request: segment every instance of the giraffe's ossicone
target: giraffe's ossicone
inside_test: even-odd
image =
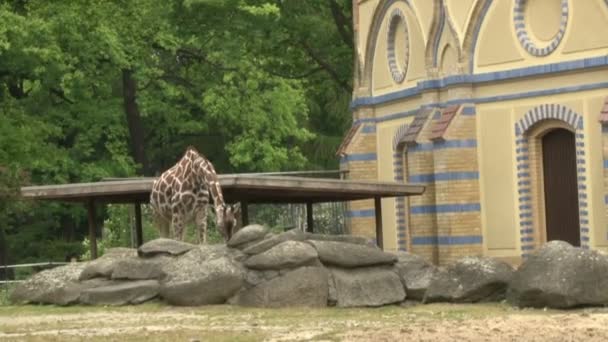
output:
[[[150,201],[156,224],[159,228],[161,237],[169,237],[183,241],[185,237],[185,225],[194,221],[198,231],[199,243],[207,243],[207,213],[210,197],[213,201],[216,215],[216,226],[226,242],[236,231],[237,216],[240,210],[240,205],[229,205],[224,202],[223,195],[219,180],[212,163],[204,157],[193,147],[189,147],[182,158],[172,167],[163,173],[155,180],[151,193]]]

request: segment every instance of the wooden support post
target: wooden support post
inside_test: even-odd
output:
[[[248,225],[249,225],[248,205],[248,202],[246,201],[241,201],[241,214],[242,226],[244,227]]]
[[[142,222],[141,203],[137,201],[134,205],[135,209],[135,217],[136,239],[136,243],[137,247],[141,246],[143,243],[143,231]]]
[[[313,203],[311,202],[307,202],[306,204],[307,224],[307,232],[312,233],[314,232],[314,228],[313,211]]]
[[[383,249],[383,237],[382,218],[381,197],[376,197],[374,198],[375,208],[375,214],[376,232],[376,236],[377,244],[380,249]]]
[[[87,203],[88,205],[88,218],[89,232],[90,254],[92,260],[97,258],[97,243],[96,234],[97,228],[96,230],[95,215],[95,203],[93,199],[89,199]]]

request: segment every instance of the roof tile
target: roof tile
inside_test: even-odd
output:
[[[441,115],[434,123],[431,134],[430,138],[431,140],[444,139],[444,136],[451,122],[458,112],[461,106],[459,105],[454,105],[446,108],[442,111]]]
[[[361,123],[357,123],[351,127],[345,136],[341,144],[338,148],[336,152],[336,156],[342,156],[346,154],[346,150],[354,137],[359,128],[362,126]]]
[[[416,140],[418,137],[431,113],[433,113],[434,109],[426,108],[424,109],[420,109],[413,120],[408,129],[399,143],[404,143],[410,145],[416,144]]]
[[[603,124],[607,124],[608,122],[608,97],[606,97],[603,107],[600,113],[600,122]]]

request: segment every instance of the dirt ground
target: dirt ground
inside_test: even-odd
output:
[[[0,306],[0,341],[215,341],[400,341],[608,341],[608,309],[599,308],[569,311],[535,310],[519,310],[500,304],[455,305],[438,304],[370,309],[252,309],[215,306],[200,308],[174,308],[155,303],[134,307],[72,307],[32,306],[20,307]]]

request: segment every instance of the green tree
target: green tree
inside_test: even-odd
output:
[[[23,185],[97,181],[106,177],[124,177],[159,173],[174,163],[188,145],[194,145],[212,160],[219,172],[267,171],[336,168],[335,150],[350,122],[348,111],[352,62],[352,33],[350,27],[350,0],[172,0],[161,2],[149,0],[82,1],[6,0],[0,3],[0,168],[0,187],[15,189]],[[0,230],[5,233],[10,257],[15,261],[57,259],[64,253],[77,253],[86,234],[86,216],[82,207],[53,203],[18,203],[4,191],[0,196]],[[98,221],[107,219],[108,211],[100,211]],[[112,216],[120,217],[120,213],[110,211],[110,223]]]

